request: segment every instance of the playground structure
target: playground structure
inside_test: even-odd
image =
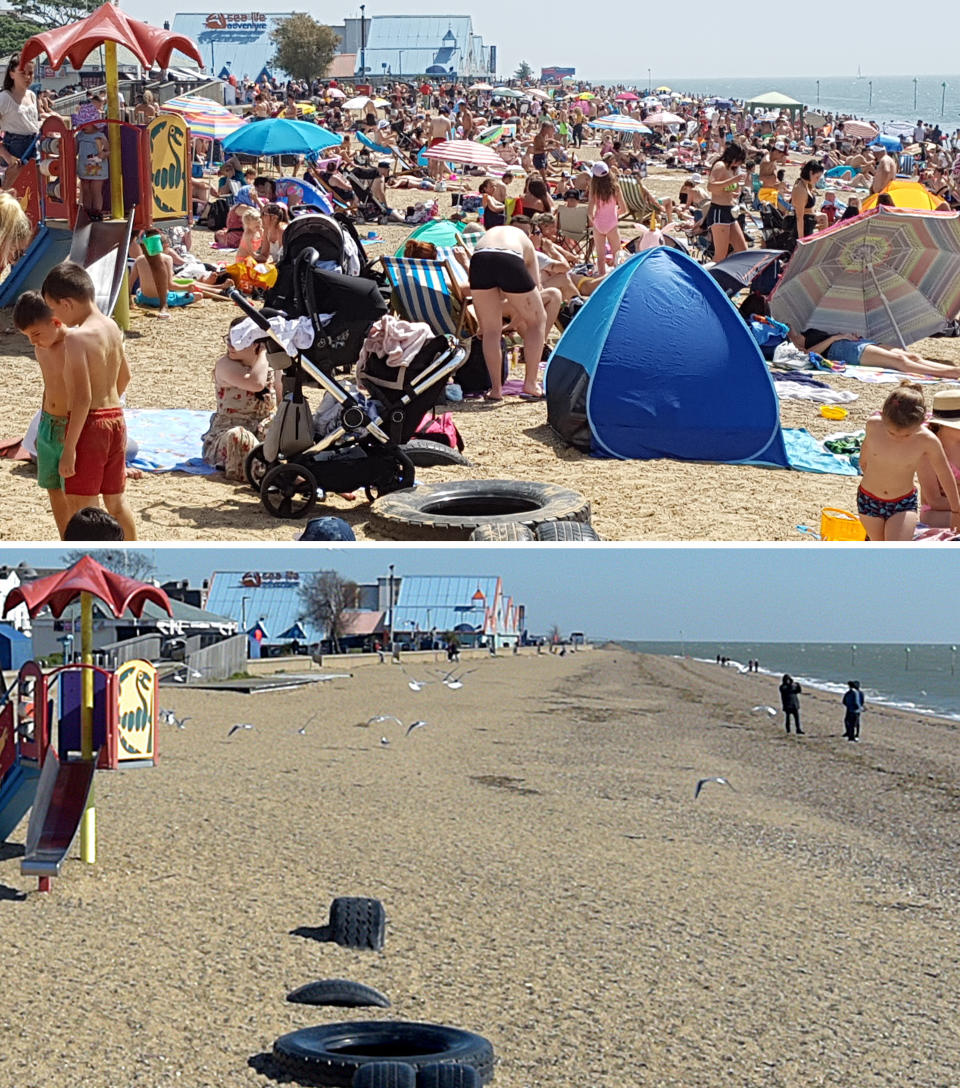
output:
[[[132,230],[150,227],[158,220],[189,220],[190,206],[189,134],[184,120],[177,114],[162,113],[146,126],[130,125],[120,120],[117,54],[118,43],[129,49],[144,67],[167,66],[175,49],[203,63],[197,45],[188,38],[132,19],[108,1],[85,19],[32,36],[20,50],[22,64],[46,54],[52,69],[60,68],[66,60],[77,70],[89,54],[103,46],[107,91],[107,117],[71,129],[58,117],[47,118],[39,131],[39,159],[26,162],[13,187],[37,230],[31,243],[0,288],[0,305],[8,306],[25,290],[39,288],[48,269],[68,256],[87,267],[88,261],[102,261],[111,271],[109,290],[97,293],[116,305],[117,322],[124,328],[128,325],[128,292],[125,288],[127,247]],[[112,223],[87,223],[82,245],[71,237],[78,222],[76,132],[92,127],[105,134],[109,149],[108,185]]]
[[[157,671],[150,662],[134,659],[113,672],[93,665],[70,664],[45,672],[35,660],[23,665],[0,710],[0,842],[4,841],[33,806],[21,873],[40,876],[42,890],[48,890],[50,877],[56,876],[77,835],[95,769],[156,765],[157,759]],[[83,685],[86,674],[92,676],[94,693],[93,744],[96,760],[82,760]],[[44,773],[50,784],[44,789]]]
[[[26,662],[0,705],[0,842],[33,806],[20,872],[39,876],[39,891],[49,891],[51,877],[57,874],[79,831],[81,860],[93,864],[96,859],[96,828],[93,788],[94,771],[134,763],[142,765],[156,763],[157,672],[147,661],[129,661],[114,672],[93,665],[92,657],[94,596],[118,617],[129,609],[138,618],[149,600],[173,613],[163,590],[109,571],[85,555],[71,569],[14,588],[5,599],[4,614],[24,603],[32,617],[48,606],[56,619],[78,597],[81,605],[81,662],[45,672],[36,662]]]

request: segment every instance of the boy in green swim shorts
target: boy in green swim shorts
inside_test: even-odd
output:
[[[13,312],[14,325],[31,341],[43,378],[42,410],[36,441],[39,486],[47,490],[51,509],[61,538],[70,517],[70,509],[59,468],[68,421],[68,404],[64,373],[66,329],[49,308],[38,291],[26,291],[19,298]]]

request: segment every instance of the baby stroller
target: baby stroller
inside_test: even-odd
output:
[[[370,357],[365,381],[376,393],[379,410],[351,393],[333,377],[336,370],[352,366],[358,358],[363,341],[372,324],[387,311],[386,302],[374,281],[317,267],[322,259],[315,249],[303,248],[292,263],[292,296],[282,315],[291,318],[309,316],[315,335],[312,346],[291,357],[270,328],[270,310],[257,311],[239,291],[230,292],[231,299],[263,330],[273,368],[282,371],[283,400],[263,443],[248,455],[245,470],[248,482],[259,491],[263,507],[276,518],[307,517],[326,492],[345,493],[363,486],[369,500],[388,492],[414,485],[415,466],[400,447],[412,437],[425,413],[438,402],[448,378],[463,364],[467,351],[450,336],[429,339],[396,383],[398,371]],[[312,378],[337,404],[334,425],[317,441],[312,414],[303,389],[305,377]]]

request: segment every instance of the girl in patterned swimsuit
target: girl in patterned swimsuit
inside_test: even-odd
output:
[[[868,419],[860,460],[862,482],[857,495],[858,512],[869,539],[874,541],[911,540],[918,520],[916,476],[929,471],[938,482],[948,500],[950,527],[960,533],[960,494],[942,445],[937,437],[923,426],[926,412],[922,387],[905,380],[887,398],[879,415]]]

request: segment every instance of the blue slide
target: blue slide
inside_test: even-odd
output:
[[[13,766],[0,784],[0,843],[4,842],[17,826],[34,803],[40,771],[34,764],[21,762]]]
[[[28,290],[39,290],[46,275],[52,267],[69,257],[73,240],[73,232],[67,227],[51,227],[45,224],[40,224],[28,248],[12,266],[8,275],[0,285],[0,307],[13,306],[20,294]]]

